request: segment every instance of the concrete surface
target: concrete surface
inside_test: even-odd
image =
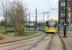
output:
[[[72,50],[72,31],[67,31],[67,38],[63,38],[63,33],[61,33],[61,35],[65,43],[67,50]]]
[[[54,34],[52,39],[49,45],[48,50],[66,50],[66,48],[65,43],[64,43],[62,38],[61,38],[59,34],[55,33],[57,34]]]

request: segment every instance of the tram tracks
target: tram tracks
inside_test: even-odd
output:
[[[41,39],[45,34],[41,34],[41,35],[30,39],[18,41],[10,43],[2,44],[0,46],[0,50],[13,50],[17,48],[19,48],[23,46],[23,47],[31,45],[32,47],[33,45],[34,44],[40,41]]]
[[[47,50],[66,50],[66,46],[63,40],[59,34],[57,33],[55,34],[54,34],[53,38],[51,40],[51,42],[50,42],[48,47]]]
[[[41,39],[40,43],[37,43],[36,46],[25,50],[47,50],[48,45],[51,41],[51,38],[53,38],[53,34],[48,34],[47,36],[47,34]]]
[[[34,48],[38,47],[38,45],[44,41],[46,41],[52,38],[54,36],[52,34],[48,34],[42,33],[42,34],[33,38],[25,40],[18,41],[9,43],[5,43],[0,45],[0,50],[30,50]],[[48,38],[48,36],[49,36],[49,37]]]
[[[48,36],[44,33],[45,34],[41,37],[40,35],[40,38],[36,41],[34,41],[36,42],[31,44],[30,42],[30,44],[31,46],[28,45],[27,48],[24,48],[24,46],[19,46],[21,47],[10,49],[13,50],[30,50],[31,48],[35,48],[39,42],[40,44],[40,42],[45,39],[42,39],[46,36]]]

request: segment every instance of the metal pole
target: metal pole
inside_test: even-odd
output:
[[[25,13],[25,18],[24,16],[25,20],[24,18],[24,25],[26,29],[27,19],[27,8],[24,9]]]
[[[37,22],[37,7],[36,9],[36,24]]]
[[[48,12],[48,17],[46,18],[49,18],[49,13],[51,12]]]
[[[60,0],[59,1],[58,5],[59,3],[58,8],[58,33],[60,33]]]
[[[35,24],[35,31],[37,27],[37,7],[35,11],[36,12],[36,16],[35,21],[36,19]]]
[[[62,37],[66,38],[67,36],[66,37],[66,33],[67,27],[66,29],[67,24],[67,20],[68,14],[67,13],[68,9],[67,11],[67,5],[68,1],[66,0],[65,1],[65,17],[64,28],[64,36]]]
[[[30,11],[29,13],[29,27],[30,25]]]
[[[43,12],[43,23],[44,21],[44,10]]]
[[[70,30],[70,15],[69,18],[69,26],[68,24],[69,28],[69,32]]]

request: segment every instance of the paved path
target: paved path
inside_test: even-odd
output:
[[[36,47],[29,49],[32,50],[48,50],[46,49],[50,46],[47,44],[49,44],[53,35],[47,35],[47,37],[46,35],[42,41],[39,42],[41,43],[36,44]]]
[[[72,31],[67,31],[67,38],[63,38],[64,41],[66,46],[67,50],[72,50]],[[60,35],[63,37],[63,34]]]
[[[59,34],[54,34],[52,39],[49,45],[48,50],[66,50],[66,48],[65,43],[64,43],[62,38],[61,38]]]
[[[66,48],[65,43],[64,43],[62,38],[61,38],[59,34],[52,34],[54,35],[49,35],[43,38],[46,39],[46,40],[41,41],[43,42],[38,43],[36,47],[29,50],[66,50]]]

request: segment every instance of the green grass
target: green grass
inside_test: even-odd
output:
[[[14,28],[10,27],[12,28],[6,28],[6,30],[4,26],[0,26],[0,32],[2,32],[14,30]]]
[[[2,26],[0,26],[0,32],[5,32],[5,28]]]
[[[27,32],[28,31],[24,32],[24,36],[29,36],[33,35],[37,33],[37,31],[29,31]]]
[[[35,30],[35,28],[25,28],[24,31],[34,31],[38,31],[38,28]]]
[[[29,29],[31,28],[27,28],[23,30],[25,31],[23,35],[25,36],[29,36],[33,35],[38,32],[38,29],[34,30]],[[33,29],[34,29],[34,28],[33,27]]]
[[[21,35],[24,36],[31,36],[37,33],[39,31],[26,31]],[[7,33],[7,35],[13,35],[14,37],[15,33],[16,32],[9,33],[11,32]]]
[[[10,28],[9,26],[6,30],[4,26],[0,26],[0,32],[4,32],[4,34],[13,35],[15,35],[15,32],[14,30],[16,29],[12,27]],[[29,28],[25,28],[24,31],[23,36],[29,36],[33,35],[39,31],[37,30],[32,30]],[[14,32],[12,32],[10,31],[13,30]]]

